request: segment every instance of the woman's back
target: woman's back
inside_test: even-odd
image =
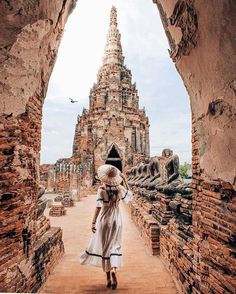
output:
[[[116,186],[114,187],[106,185],[103,185],[99,187],[97,193],[97,199],[100,208],[101,207],[104,205],[107,206],[114,206],[114,205],[118,206],[120,200],[123,200],[123,202],[127,203],[131,200],[133,195],[131,191],[127,190],[126,188],[121,185]]]

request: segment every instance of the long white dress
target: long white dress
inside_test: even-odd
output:
[[[101,207],[101,210],[97,218],[96,225],[96,232],[92,236],[89,242],[88,248],[79,255],[79,260],[82,265],[88,264],[102,268],[104,272],[110,271],[112,267],[119,267],[123,266],[121,246],[122,236],[122,217],[120,211],[119,204],[121,199],[124,203],[128,203],[132,198],[133,194],[130,190],[126,190],[123,186],[120,185],[121,192],[113,199],[109,200],[109,197],[105,189],[99,188],[97,192],[96,207]]]

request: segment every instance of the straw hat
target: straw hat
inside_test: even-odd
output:
[[[98,169],[97,173],[100,180],[104,183],[111,186],[118,186],[123,181],[120,175],[120,172],[115,166],[107,164],[101,165]]]

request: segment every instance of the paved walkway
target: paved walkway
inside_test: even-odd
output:
[[[51,226],[59,226],[63,228],[63,239],[66,251],[64,256],[41,289],[40,293],[54,293],[58,294],[85,293],[106,293],[114,291],[105,287],[106,280],[105,273],[99,268],[87,265],[80,265],[77,259],[77,255],[86,248],[91,235],[90,226],[94,210],[96,200],[93,194],[76,203],[76,207],[71,208],[67,208],[67,215],[62,217],[51,217]],[[166,270],[159,257],[151,256],[147,250],[137,230],[130,217],[128,209],[122,202],[121,206],[123,219],[123,241],[122,248],[124,267],[118,270],[117,274],[118,280],[118,287],[115,291],[121,293],[166,294],[178,293],[169,272]],[[47,209],[46,214],[49,214]]]

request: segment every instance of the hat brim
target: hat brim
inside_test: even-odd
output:
[[[120,170],[115,167],[117,170],[117,175],[114,177],[109,177],[106,175],[106,171],[110,168],[115,166],[107,164],[106,164],[101,166],[100,166],[97,173],[100,180],[104,183],[110,186],[117,186],[121,184],[123,180],[120,175]]]

